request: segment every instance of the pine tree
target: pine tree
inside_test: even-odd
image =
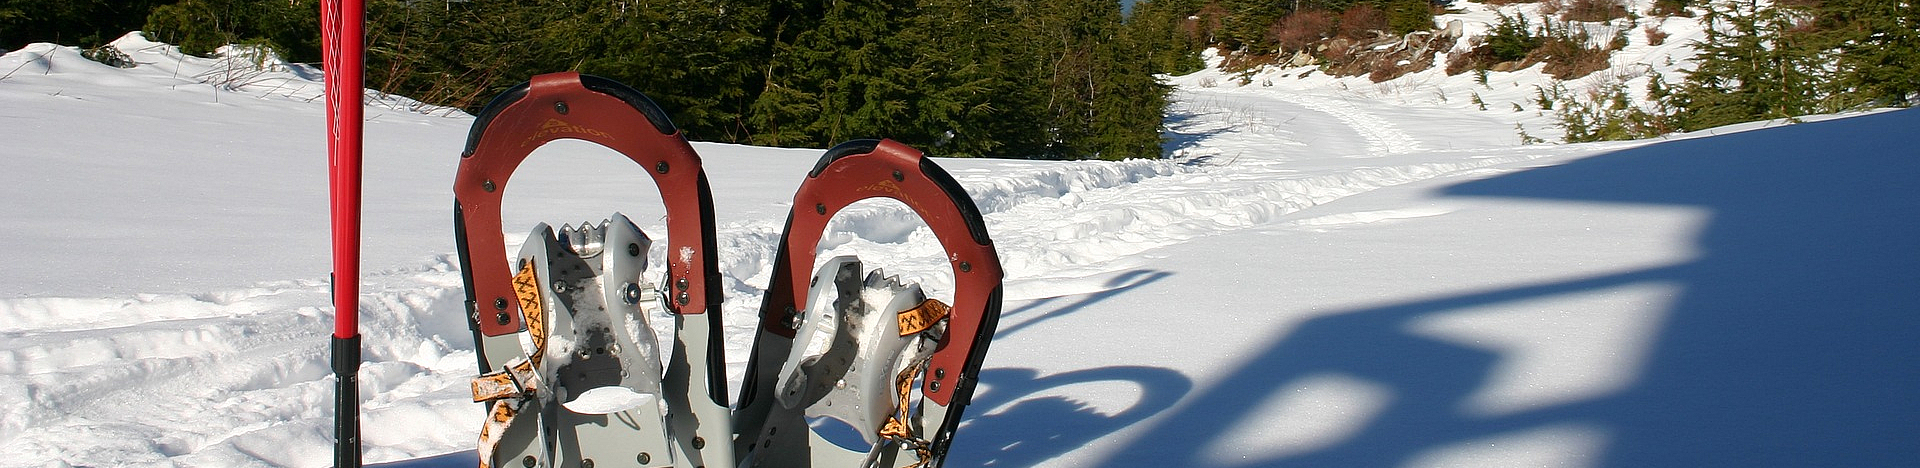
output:
[[[141,28],[147,16],[155,6],[173,2],[173,0],[0,0],[0,49],[14,49],[33,42],[50,42],[67,45],[92,46],[110,41],[129,31]]]
[[[1699,64],[1672,98],[1680,127],[1687,131],[1746,121],[1784,118],[1839,109],[1831,91],[1823,86],[1833,78],[1817,41],[1796,29],[1808,16],[1803,12],[1784,5],[1763,6],[1756,0],[1734,0],[1712,4],[1703,18],[1708,36],[1699,45]]]
[[[1854,95],[1854,101],[1865,104],[1903,106],[1913,105],[1913,96],[1920,93],[1920,7],[1908,0],[1824,0],[1814,8],[1820,17],[1821,33],[1824,43],[1839,51],[1837,63],[1841,78],[1835,83]]]
[[[207,55],[227,44],[251,43],[265,46],[288,61],[307,62],[319,60],[318,2],[314,0],[305,0],[264,2],[240,0],[182,0],[176,3],[156,6],[147,14],[144,29],[153,39],[178,45],[185,54]]]
[[[760,144],[821,147],[849,139],[881,136],[905,126],[908,90],[889,79],[899,77],[903,53],[896,49],[893,35],[911,9],[881,0],[847,0],[828,3],[812,27],[799,32],[790,40],[774,44],[771,62],[767,66],[766,89],[753,104],[750,122],[757,133],[752,140]]]
[[[1202,5],[1196,0],[1149,0],[1134,4],[1123,28],[1127,29],[1127,33],[1143,50],[1153,72],[1177,75],[1198,71],[1206,67],[1199,54],[1206,46],[1197,29],[1198,20],[1188,18],[1195,17]]]
[[[1051,157],[1120,159],[1159,156],[1159,123],[1164,111],[1166,88],[1153,76],[1144,52],[1134,45],[1134,39],[1121,33],[1118,3],[1099,0],[1045,2],[1032,17],[1036,22],[1033,28],[1048,47],[1057,47],[1047,57],[1052,67],[1048,70],[1047,115],[1049,138],[1047,153]]]

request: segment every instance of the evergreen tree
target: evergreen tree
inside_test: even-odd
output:
[[[206,55],[227,44],[251,43],[268,47],[288,61],[299,62],[317,62],[320,58],[317,0],[272,1],[268,2],[241,0],[181,0],[175,3],[154,7],[146,17],[145,29],[152,39],[178,45],[185,54]]]
[[[1837,50],[1840,78],[1835,84],[1853,94],[1853,101],[1866,104],[1904,106],[1912,105],[1914,96],[1920,92],[1920,6],[1909,0],[1824,0],[1814,7],[1819,16],[1824,43]]]
[[[1171,87],[1155,76],[1147,41],[1129,34],[1123,28],[1116,40],[1103,43],[1104,65],[1107,70],[1095,99],[1096,129],[1094,143],[1097,153],[1102,159],[1153,158],[1162,155],[1162,125]]]
[[[748,133],[743,118],[752,96],[749,89],[759,84],[757,63],[764,62],[763,39],[758,32],[766,22],[766,6],[755,1],[670,0],[649,2],[583,2],[570,16],[545,28],[541,38],[544,49],[560,51],[572,57],[574,70],[605,76],[645,90],[693,138],[727,141],[744,141]]]
[[[1051,157],[1120,159],[1159,156],[1159,122],[1163,115],[1167,88],[1153,76],[1144,52],[1134,45],[1133,38],[1121,34],[1118,3],[1100,0],[1046,1],[1032,17],[1038,22],[1034,28],[1049,47],[1058,46],[1048,57],[1051,64],[1047,112],[1050,136],[1047,153]]]
[[[1818,43],[1796,28],[1808,16],[1803,12],[1784,5],[1763,6],[1756,0],[1733,0],[1712,4],[1703,18],[1706,24],[1706,40],[1698,44],[1700,61],[1687,80],[1672,97],[1680,127],[1688,131],[1739,122],[1790,117],[1838,109],[1832,93],[1822,86],[1833,78]]]
[[[0,49],[15,49],[34,42],[48,42],[70,45],[89,46],[98,45],[114,39],[129,31],[141,29],[149,12],[156,6],[171,0],[0,0]]]
[[[1199,54],[1207,45],[1202,39],[1197,27],[1198,20],[1193,18],[1202,6],[1197,0],[1148,0],[1133,5],[1131,12],[1124,24],[1127,33],[1145,53],[1152,72],[1176,75],[1198,71],[1206,67]]]
[[[951,156],[1022,155],[1035,153],[1043,137],[1037,126],[1019,124],[1032,122],[1034,86],[1018,74],[1034,65],[1021,59],[1018,34],[1010,34],[1014,28],[1015,4],[1005,0],[923,0],[913,21],[897,35],[901,47],[914,53],[902,79],[910,81],[909,87],[920,90],[911,106],[912,129],[894,138],[926,148],[932,154]]]
[[[767,71],[766,89],[753,104],[751,122],[758,131],[752,141],[762,144],[821,147],[849,139],[881,136],[905,126],[908,90],[890,79],[900,77],[904,51],[899,50],[894,34],[912,8],[881,0],[847,0],[830,2],[812,28],[798,33],[790,42],[775,43]]]

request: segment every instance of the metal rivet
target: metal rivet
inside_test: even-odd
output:
[[[483,190],[490,193],[496,191],[496,185],[494,181],[490,180],[485,180],[482,185],[483,185]]]
[[[650,463],[651,459],[650,454],[643,452],[638,455],[637,459],[638,463],[645,464]]]
[[[670,168],[669,163],[665,161],[659,161],[655,167],[655,171],[660,174],[667,174]]]
[[[554,292],[559,293],[565,293],[568,289],[565,283],[556,282],[551,284],[551,288]]]
[[[700,437],[695,437],[692,441],[692,445],[695,450],[703,449],[705,445],[704,439]]]
[[[959,265],[961,272],[970,272],[972,268],[969,262],[962,261]]]
[[[494,307],[498,310],[504,310],[507,308],[508,304],[507,300],[502,297],[497,297],[494,303]]]
[[[637,305],[640,301],[642,290],[637,284],[629,282],[624,285],[622,289],[622,301],[629,305]]]
[[[510,316],[506,312],[501,312],[496,314],[496,323],[500,325],[506,325],[511,322]]]
[[[583,459],[581,465],[582,468],[593,468],[595,464],[592,459]]]
[[[817,214],[825,215],[826,211],[826,207],[822,204],[816,204],[815,210]]]
[[[524,467],[531,468],[537,464],[537,459],[531,455],[527,455],[522,460],[522,464]]]
[[[569,113],[569,108],[567,104],[563,101],[556,101],[554,105],[554,110],[558,113],[564,115]]]
[[[897,181],[904,181],[904,174],[898,170],[893,170],[892,175],[893,179]]]
[[[676,285],[677,289],[684,290],[689,289],[689,280],[685,277],[681,277],[676,280]]]
[[[946,373],[943,367],[935,370],[934,375],[936,379],[944,379]]]
[[[930,390],[936,392],[940,391],[941,382],[937,380],[932,382],[930,386]]]
[[[683,291],[678,294],[676,299],[677,303],[682,306],[688,305],[690,301],[690,296],[687,292]]]
[[[640,247],[635,243],[629,243],[627,247],[627,251],[630,256],[640,256]]]

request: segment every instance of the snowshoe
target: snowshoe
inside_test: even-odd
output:
[[[489,415],[479,440],[482,467],[725,466],[733,463],[729,420],[720,334],[720,300],[711,197],[701,161],[675,127],[645,95],[609,80],[571,72],[539,76],[502,94],[480,112],[470,133],[455,182],[455,229],[481,374],[473,384],[474,401],[486,403]],[[499,204],[513,170],[537,147],[567,137],[607,146],[648,169],[667,208],[666,270],[656,288],[643,276],[650,239],[621,214],[597,225],[564,226],[557,233],[544,224],[536,227],[515,262],[506,259]],[[653,308],[663,309],[674,321],[671,351],[663,357],[647,318]]]
[[[795,197],[760,313],[760,323],[733,424],[741,431],[734,444],[742,466],[803,467],[888,467],[939,466],[971,395],[1000,311],[1002,269],[977,207],[951,176],[916,150],[888,139],[848,142],[828,151],[810,172]],[[915,285],[905,285],[877,270],[867,271],[856,257],[835,257],[813,272],[816,247],[831,216],[854,202],[875,197],[892,198],[911,208],[936,234],[951,266],[955,285],[953,305],[930,299]]]

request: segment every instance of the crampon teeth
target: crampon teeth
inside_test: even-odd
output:
[[[882,268],[876,268],[870,271],[863,282],[863,286],[869,289],[877,289],[884,288],[893,293],[898,293],[906,287],[898,275],[887,275]]]
[[[607,226],[610,224],[610,220],[604,220],[597,225],[589,221],[584,221],[576,228],[571,225],[563,225],[560,230],[559,236],[562,243],[581,258],[592,258],[603,252]]]

